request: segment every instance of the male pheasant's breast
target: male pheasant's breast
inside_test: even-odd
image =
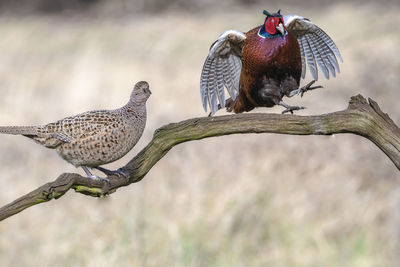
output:
[[[280,76],[284,73],[294,74],[298,79],[301,72],[301,64],[300,49],[297,40],[293,35],[289,33],[284,36],[280,36],[271,38],[263,38],[257,35],[259,27],[250,31],[246,34],[247,38],[243,47],[242,62],[244,71],[250,74],[255,75]]]

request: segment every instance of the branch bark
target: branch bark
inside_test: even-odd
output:
[[[387,114],[383,113],[377,103],[371,99],[367,100],[360,95],[352,97],[346,110],[321,115],[307,116],[271,114],[259,114],[255,113],[196,118],[166,125],[156,130],[150,143],[131,160],[123,169],[129,175],[129,179],[114,176],[110,177],[110,183],[95,181],[74,173],[64,173],[52,182],[47,183],[33,191],[0,208],[0,221],[20,212],[25,209],[37,204],[61,197],[71,188],[77,192],[91,196],[98,197],[113,193],[120,187],[138,182],[143,179],[149,170],[173,147],[184,142],[223,135],[253,133],[273,133],[299,135],[329,135],[343,133],[350,133],[365,137],[373,142],[389,157],[396,167],[400,170],[400,130]]]

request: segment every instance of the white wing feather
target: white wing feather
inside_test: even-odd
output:
[[[229,30],[221,34],[211,47],[208,55],[203,66],[200,82],[200,92],[204,110],[207,112],[208,105],[212,114],[214,114],[218,109],[218,101],[222,108],[225,107],[225,95],[224,88],[226,87],[230,97],[234,100],[238,94],[241,69],[241,58],[243,45],[246,37],[241,31]]]
[[[314,79],[318,81],[318,70],[317,66],[320,68],[326,79],[329,79],[330,73],[334,78],[340,70],[337,58],[342,62],[343,61],[339,50],[331,38],[321,29],[306,18],[296,15],[289,15],[284,17],[285,26],[289,31],[295,35],[298,41],[300,48],[302,64],[302,78],[305,78],[306,68],[306,62]]]

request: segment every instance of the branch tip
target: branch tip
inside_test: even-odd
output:
[[[359,109],[361,105],[362,106],[367,106],[368,104],[366,99],[360,94],[359,94],[355,96],[352,96],[349,102],[349,103],[348,109]]]

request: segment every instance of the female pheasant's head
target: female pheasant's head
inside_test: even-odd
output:
[[[259,36],[263,38],[268,37],[268,38],[285,35],[287,33],[284,27],[284,23],[282,15],[280,14],[280,10],[277,11],[277,13],[272,14],[265,10],[264,9],[263,14],[267,16],[265,20],[264,25],[262,25],[258,33]]]
[[[149,88],[149,84],[145,81],[141,81],[137,83],[136,83],[133,90],[131,94],[129,103],[132,103],[137,105],[141,105],[145,103],[150,96],[151,94],[151,92]]]

